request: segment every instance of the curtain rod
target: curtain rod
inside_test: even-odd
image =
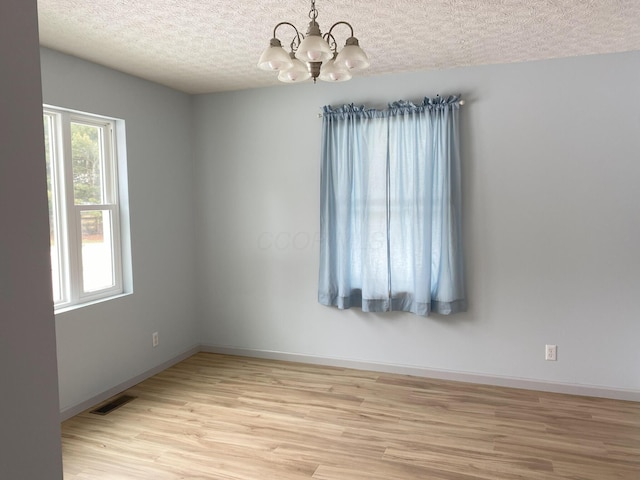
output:
[[[458,102],[460,106],[463,106],[465,103],[465,101],[463,100],[461,100]],[[318,118],[323,118],[323,114],[322,113],[318,113]]]

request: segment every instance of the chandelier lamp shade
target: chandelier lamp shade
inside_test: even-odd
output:
[[[309,15],[310,20],[307,31],[304,35],[292,24],[288,22],[281,22],[276,25],[273,32],[273,37],[259,59],[258,66],[262,70],[278,72],[278,80],[287,83],[295,83],[305,81],[312,77],[314,84],[319,77],[321,81],[333,82],[347,81],[352,78],[352,71],[366,69],[370,64],[367,56],[361,48],[350,24],[344,21],[335,22],[326,33],[322,34],[317,20],[318,12],[315,6],[315,0],[312,0]],[[294,32],[290,45],[290,52],[286,51],[277,35],[278,28],[285,26],[292,28]],[[338,50],[338,45],[333,33],[334,28],[340,25],[348,27],[350,34],[341,50]]]

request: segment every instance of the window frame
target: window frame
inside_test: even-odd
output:
[[[66,309],[78,307],[97,301],[119,296],[124,293],[123,237],[121,227],[122,211],[119,170],[119,158],[117,133],[119,120],[99,115],[75,111],[43,104],[43,122],[47,119],[49,127],[49,144],[44,146],[49,149],[50,165],[51,208],[53,220],[52,231],[57,236],[56,249],[58,268],[58,284],[61,298],[56,301],[53,289],[54,308],[56,312]],[[77,204],[75,200],[71,126],[75,123],[98,128],[101,174],[101,203]],[[94,290],[86,290],[83,266],[83,237],[81,215],[87,211],[96,211],[109,212],[110,246],[112,285]],[[52,267],[52,280],[54,289],[56,285],[53,275],[56,271]]]

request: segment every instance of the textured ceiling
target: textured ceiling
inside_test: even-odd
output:
[[[394,72],[450,68],[459,66],[504,63],[570,56],[640,50],[640,0],[316,0],[319,23],[323,33],[336,21],[345,20],[352,24],[361,46],[370,58],[371,68],[359,75],[376,75]],[[305,33],[311,1],[305,0],[38,0],[41,45],[190,93],[203,93],[251,88],[278,84],[275,74],[257,69],[256,64],[263,49],[267,46],[275,25],[281,21],[290,21]],[[342,46],[348,33],[344,27],[337,27],[334,32]],[[279,36],[286,47],[290,30],[283,29]]]

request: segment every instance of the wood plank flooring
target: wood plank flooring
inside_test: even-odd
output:
[[[64,475],[65,480],[110,479],[194,479],[260,480],[264,479],[369,480],[423,479],[436,480],[556,480],[640,480],[640,403],[537,392],[362,371],[204,353],[200,353],[124,392],[138,398],[103,417],[85,412],[62,424]]]

